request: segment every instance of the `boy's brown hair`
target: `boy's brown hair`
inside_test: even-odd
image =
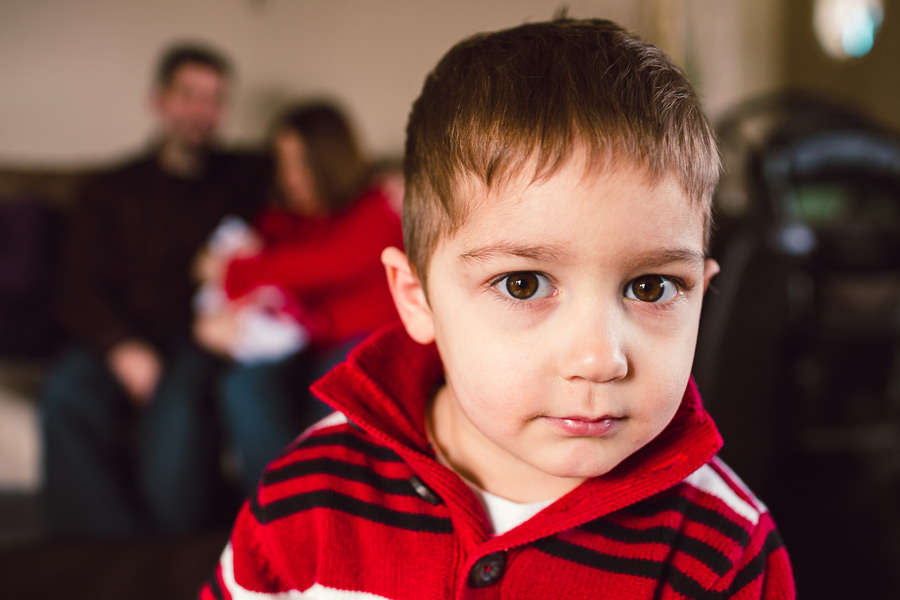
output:
[[[586,149],[593,168],[605,168],[612,164],[635,164],[644,167],[652,181],[674,174],[689,199],[703,210],[709,230],[709,202],[721,171],[715,135],[686,76],[660,49],[633,36],[611,21],[560,19],[551,22],[527,24],[499,32],[475,35],[455,45],[428,76],[409,117],[404,165],[406,188],[403,213],[404,243],[412,267],[424,286],[428,261],[440,241],[453,233],[464,223],[470,204],[460,197],[466,182],[476,181],[488,188],[516,177],[528,168],[533,181],[551,176],[572,154],[576,145]]]

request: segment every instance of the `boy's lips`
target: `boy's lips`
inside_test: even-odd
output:
[[[578,437],[599,437],[613,432],[624,419],[620,417],[608,416],[604,416],[599,418],[573,417],[542,417],[547,423],[563,431],[565,434]]]

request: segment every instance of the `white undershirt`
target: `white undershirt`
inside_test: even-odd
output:
[[[473,483],[463,478],[479,499],[484,507],[495,535],[500,535],[520,525],[554,502],[555,499],[526,503],[515,502],[501,497],[481,489]]]

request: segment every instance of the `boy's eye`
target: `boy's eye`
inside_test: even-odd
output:
[[[518,272],[509,274],[498,280],[495,286],[502,294],[516,300],[524,300],[547,297],[552,294],[553,290],[552,286],[545,276],[532,272]]]
[[[658,275],[646,275],[638,278],[630,282],[627,286],[625,292],[625,296],[630,299],[653,303],[665,302],[674,298],[678,292],[677,285],[673,282],[665,277]]]

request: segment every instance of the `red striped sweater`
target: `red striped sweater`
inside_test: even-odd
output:
[[[214,576],[201,592],[201,598],[360,599],[527,598],[794,598],[794,585],[787,554],[768,511],[714,455],[722,443],[691,382],[674,420],[657,439],[604,476],[589,480],[526,522],[501,536],[492,536],[485,512],[467,485],[457,475],[437,462],[424,432],[425,402],[443,375],[436,349],[417,345],[397,326],[378,333],[313,388],[316,393],[339,410],[305,434],[268,467],[256,495],[243,507]]]

